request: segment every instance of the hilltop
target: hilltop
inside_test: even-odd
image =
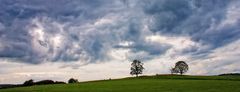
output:
[[[41,85],[26,87],[13,88],[0,90],[2,92],[158,92],[210,92],[240,92],[240,87],[239,89],[240,81],[240,77],[230,76],[188,76],[168,75],[160,75],[156,76],[143,76],[136,78],[132,78],[132,77],[120,79],[108,80],[101,80],[97,81],[83,82],[72,84],[63,84],[45,85]]]

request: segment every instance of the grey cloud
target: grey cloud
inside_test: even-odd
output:
[[[201,0],[194,0],[188,1],[182,0],[184,1],[174,0],[155,0],[153,1],[144,1],[143,5],[142,6],[146,14],[147,14],[153,17],[153,22],[149,24],[150,28],[151,31],[161,33],[161,34],[181,36],[182,35],[187,35],[191,37],[193,41],[212,46],[208,50],[214,49],[222,46],[232,42],[238,39],[239,37],[239,32],[238,28],[237,23],[232,26],[227,26],[223,28],[219,29],[210,29],[213,25],[218,25],[223,22],[226,18],[227,12],[228,7],[233,3],[237,3],[238,2],[233,0],[229,1],[225,1],[211,0],[207,1]]]
[[[73,30],[76,32],[70,32],[69,29],[72,26],[78,26],[87,23],[91,23],[92,21],[100,18],[108,12],[111,12],[112,9],[106,7],[112,7],[111,3],[110,5],[105,2],[113,2],[111,1],[105,1],[95,0],[91,1],[87,0],[75,1],[60,0],[52,1],[29,1],[25,0],[21,1],[11,1],[5,0],[1,2],[1,7],[2,11],[0,12],[1,16],[0,18],[1,26],[1,32],[0,36],[2,45],[0,51],[0,57],[11,58],[17,58],[22,61],[29,63],[40,63],[46,60],[57,61],[61,60],[62,61],[75,61],[82,57],[76,56],[86,52],[91,58],[99,58],[102,54],[102,46],[101,39],[97,40],[99,38],[85,38],[79,37],[78,33],[85,31],[84,29],[80,30]],[[46,55],[42,55],[42,53],[37,52],[32,49],[32,39],[33,39],[29,33],[30,28],[35,26],[31,21],[36,18],[40,19],[40,22],[46,23],[46,25],[43,25],[46,36],[44,36],[45,40],[38,40],[38,43],[42,46],[48,49]],[[54,51],[53,49],[57,49],[51,46],[49,41],[49,37],[53,37],[59,33],[64,34],[65,38],[65,44],[67,45],[60,46],[58,51]],[[60,32],[58,27],[54,27],[53,22],[68,23],[70,26],[63,28],[64,32]],[[96,40],[97,41],[91,41],[84,43],[78,42],[79,38],[80,39]],[[72,43],[83,45],[82,48],[74,48]],[[48,55],[49,53],[58,54],[55,56]],[[88,45],[92,45],[88,49]],[[68,50],[72,53],[67,53]],[[86,51],[82,51],[83,48]]]
[[[194,42],[199,43],[204,46],[210,46],[209,48],[195,47],[187,48],[181,51],[180,54],[190,54],[194,59],[206,58],[211,51],[219,47],[223,46],[232,42],[239,38],[239,21],[230,26],[225,26],[218,29],[214,29],[223,22],[226,18],[227,9],[232,2],[238,2],[236,1],[200,0],[140,0],[123,0],[119,1],[105,0],[44,0],[39,1],[35,0],[30,1],[28,0],[17,1],[2,0],[0,4],[1,11],[0,12],[0,57],[10,59],[14,58],[23,62],[37,64],[47,61],[51,61],[55,62],[62,61],[68,62],[73,61],[82,61],[88,63],[93,63],[99,61],[108,61],[108,51],[112,49],[130,49],[131,53],[146,52],[149,60],[155,57],[165,54],[169,49],[174,48],[170,45],[161,43],[146,42],[145,37],[151,35],[156,35],[160,34],[166,36],[172,36],[176,37],[181,36],[186,36],[191,38]],[[43,28],[44,35],[41,39],[32,37],[31,32],[36,32],[32,29],[39,27],[38,22]],[[59,36],[61,46],[57,46],[52,39]],[[132,42],[131,46],[122,46],[118,44],[122,42]],[[108,20],[102,20],[102,22],[109,22],[98,25],[96,23],[105,18],[111,18]],[[143,30],[146,25],[150,31]],[[37,46],[32,43],[37,42]],[[212,30],[211,27],[215,27]]]
[[[142,5],[143,9],[147,15],[153,16],[153,22],[151,26],[151,31],[155,32],[160,31],[166,33],[171,33],[171,31],[175,31],[173,29],[179,25],[191,15],[192,11],[191,7],[189,6],[189,2],[188,2],[185,0],[180,1],[178,0],[155,0],[151,1],[145,0]]]

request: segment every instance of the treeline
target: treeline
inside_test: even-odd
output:
[[[218,76],[240,76],[240,73],[226,73],[225,74],[221,74]]]
[[[22,84],[22,86],[26,86],[39,85],[53,84],[67,84],[64,82],[59,81],[47,80],[43,80],[35,82],[31,79],[26,81]]]
[[[47,80],[43,80],[35,82],[33,81],[35,80],[31,79],[26,81],[21,85],[26,86],[39,85],[53,84],[67,84],[67,83],[60,81]],[[78,83],[79,81],[77,79],[71,78],[68,80],[68,83]]]
[[[0,85],[0,89],[9,88],[19,87],[23,87],[37,85],[41,85],[56,84],[68,84],[65,82],[59,81],[47,80],[43,80],[34,82],[34,81],[35,80],[31,79],[26,81],[22,84],[16,84],[18,85],[10,84]],[[68,81],[68,83],[78,83],[78,80],[73,78],[70,78]]]

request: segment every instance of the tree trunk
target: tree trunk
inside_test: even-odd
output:
[[[136,77],[138,77],[138,74],[136,74]]]

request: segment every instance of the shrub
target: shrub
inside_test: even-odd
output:
[[[68,81],[68,83],[78,83],[78,80],[73,78],[70,78]]]
[[[54,81],[50,80],[44,80],[36,82],[33,84],[39,85],[52,84],[54,84]]]
[[[34,83],[32,79],[28,80],[23,83],[23,86],[30,86],[34,85]]]

